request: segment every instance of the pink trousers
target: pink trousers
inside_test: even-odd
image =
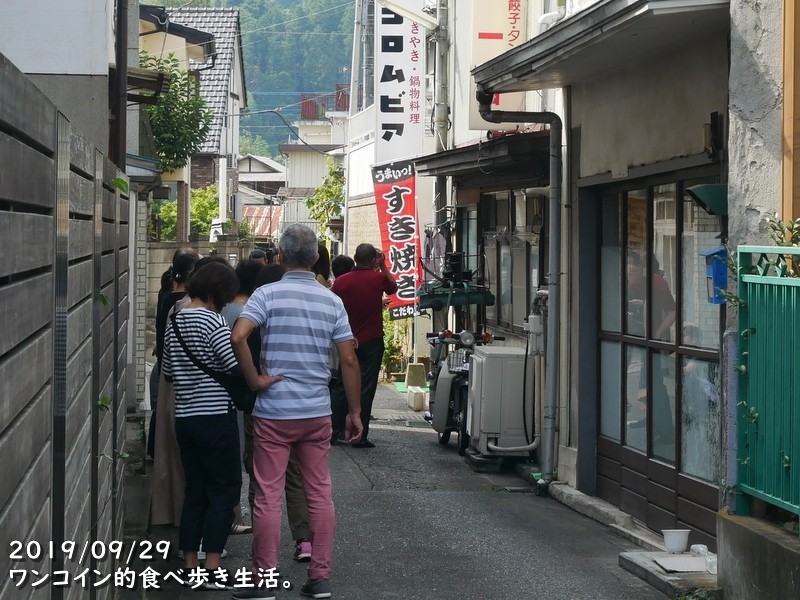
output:
[[[327,416],[312,419],[292,420],[271,420],[254,417],[254,453],[253,472],[258,484],[253,513],[253,542],[252,549],[254,573],[261,569],[277,568],[280,544],[282,497],[284,491],[285,477],[290,451],[294,448],[301,472],[308,508],[312,547],[312,555],[308,573],[310,579],[330,579],[335,519],[331,480],[328,463],[331,433],[331,418]]]

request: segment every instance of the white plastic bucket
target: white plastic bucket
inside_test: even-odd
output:
[[[668,552],[676,554],[684,553],[688,545],[688,539],[690,530],[686,529],[670,529],[666,530],[662,530],[665,545]]]

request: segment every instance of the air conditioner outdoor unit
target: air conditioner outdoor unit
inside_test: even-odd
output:
[[[505,451],[489,450],[488,444],[503,448],[527,446],[533,439],[533,393],[523,394],[523,375],[525,371],[525,351],[520,348],[495,346],[478,346],[471,355],[468,403],[467,426],[471,444],[480,454],[507,456],[528,456],[527,451]],[[533,358],[528,357],[526,385],[528,390],[533,390]],[[528,440],[526,440],[524,424],[527,422]],[[523,421],[523,400],[525,404]]]

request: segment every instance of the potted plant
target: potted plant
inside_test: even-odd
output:
[[[383,315],[384,327],[384,352],[382,360],[382,366],[386,374],[386,378],[396,381],[402,380],[405,374],[402,370],[404,366],[403,361],[404,352],[403,345],[404,336],[401,335],[405,327],[404,323],[398,321],[394,321],[389,318],[388,311],[384,311]]]

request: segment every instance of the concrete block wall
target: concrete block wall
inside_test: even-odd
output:
[[[202,241],[185,243],[175,242],[150,242],[147,247],[146,254],[147,265],[145,286],[137,289],[146,289],[145,313],[147,317],[154,317],[156,312],[157,297],[160,286],[161,275],[170,267],[174,252],[181,248],[192,248],[202,256],[217,254],[227,259],[232,255],[236,255],[236,260],[231,261],[233,267],[238,260],[247,259],[252,248],[250,244],[239,243],[236,239],[228,240],[226,236],[220,236],[217,242]]]
[[[145,321],[146,317],[147,263],[147,236],[148,214],[147,201],[140,200],[135,203],[135,217],[136,229],[134,253],[134,291],[131,304],[133,330],[132,365],[129,372],[133,380],[129,402],[133,404],[142,401],[145,396],[146,366],[146,334]]]

